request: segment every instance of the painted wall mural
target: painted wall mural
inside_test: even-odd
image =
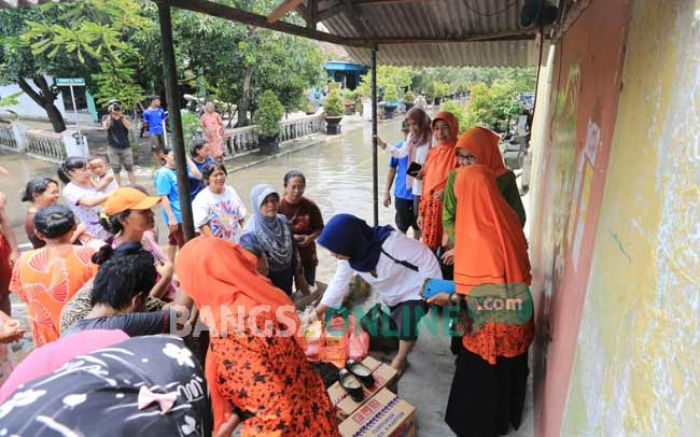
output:
[[[546,131],[547,137],[536,183],[531,255],[533,268],[533,289],[537,303],[538,334],[535,347],[534,384],[537,435],[558,435],[564,414],[576,344],[589,274],[616,117],[629,10],[629,1],[608,2],[597,0],[592,2],[557,44],[552,75],[552,86],[549,103],[551,115]]]
[[[622,81],[623,85],[592,262],[561,435],[696,435],[700,426],[700,376],[697,371],[700,360],[700,281],[697,276],[700,271],[700,112],[700,2],[688,0],[667,1],[639,0],[633,4]]]

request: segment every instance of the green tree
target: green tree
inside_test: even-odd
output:
[[[50,2],[37,8],[24,8],[0,12],[0,39],[3,44],[0,68],[0,82],[16,82],[24,92],[45,109],[55,131],[60,132],[65,130],[65,123],[54,103],[58,93],[49,84],[45,76],[81,76],[87,79],[87,86],[102,103],[116,97],[128,105],[143,98],[143,92],[133,79],[133,71],[130,67],[141,59],[127,42],[129,34],[149,24],[139,13],[134,0],[85,0],[81,2],[55,4]],[[36,91],[29,83],[30,79],[38,89]]]

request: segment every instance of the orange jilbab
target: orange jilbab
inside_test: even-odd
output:
[[[441,245],[443,229],[442,224],[442,200],[434,199],[433,194],[445,189],[448,176],[450,171],[457,167],[457,161],[455,151],[459,127],[457,118],[449,112],[439,112],[433,120],[433,128],[437,120],[443,120],[447,122],[450,128],[450,133],[447,141],[437,143],[429,152],[423,167],[423,188],[419,213],[422,218],[421,228],[422,232],[422,241],[429,247],[434,250]]]
[[[500,136],[491,130],[483,127],[475,127],[467,130],[460,137],[457,143],[457,149],[463,149],[472,153],[476,157],[476,162],[489,168],[494,174],[497,177],[502,175],[508,171],[504,164],[498,145],[500,140]]]
[[[234,410],[244,418],[242,436],[316,435],[333,436],[338,435],[334,409],[326,393],[321,379],[309,365],[297,336],[256,335],[256,330],[263,331],[272,327],[279,332],[301,326],[289,297],[256,271],[256,257],[231,242],[211,237],[199,237],[185,244],[177,260],[177,268],[183,288],[194,300],[200,311],[200,318],[211,330],[210,348],[206,360],[206,375],[210,388],[214,418],[215,435]],[[225,320],[221,317],[227,313],[233,315]]]
[[[494,174],[483,165],[477,164],[460,168],[457,172],[454,189],[457,200],[457,210],[455,232],[455,255],[454,276],[457,293],[468,296],[486,284],[519,284],[521,289],[529,287],[531,279],[529,258],[527,252],[527,242],[516,214],[503,198],[497,187]],[[534,335],[534,323],[532,317],[520,323],[507,323],[489,322],[462,337],[464,347],[494,365],[498,356],[515,357],[527,351]],[[532,312],[532,301],[527,289],[528,299],[522,303]]]
[[[13,271],[10,289],[19,295],[20,299],[27,304],[29,320],[35,348],[58,339],[60,335],[60,317],[62,308],[88,280],[94,276],[98,267],[90,261],[95,250],[85,246],[77,246],[70,244],[64,244],[55,246],[49,245],[40,249],[23,253]]]

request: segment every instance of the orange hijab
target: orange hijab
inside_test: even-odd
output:
[[[256,312],[256,317],[262,317],[280,322],[284,319],[287,328],[301,327],[292,301],[283,291],[273,286],[270,281],[256,272],[256,257],[230,241],[209,237],[198,237],[188,242],[181,250],[176,262],[177,270],[182,288],[194,301],[200,312],[200,320],[210,328],[210,335],[214,337],[222,336],[224,330],[230,335],[236,335],[236,319],[240,311],[247,316],[252,310],[267,306],[268,311]],[[207,357],[205,372],[209,384],[213,410],[215,434],[223,423],[230,417],[232,406],[219,392],[216,386],[216,373],[217,363]],[[227,307],[231,316],[223,321],[221,316],[223,307]],[[276,317],[283,311],[284,317]]]
[[[500,140],[500,136],[491,130],[483,127],[474,127],[469,129],[462,134],[457,142],[456,149],[463,149],[468,151],[476,157],[476,163],[481,164],[487,167],[493,172],[497,178],[508,171],[504,164],[498,145]]]
[[[459,128],[457,118],[450,112],[443,111],[438,113],[432,121],[433,128],[437,120],[443,120],[447,122],[450,128],[450,138],[445,142],[438,142],[429,152],[424,165],[423,196],[427,196],[438,190],[443,189],[446,184],[449,172],[457,166],[455,150]]]
[[[518,218],[513,209],[505,201],[497,186],[494,174],[485,165],[475,164],[458,169],[454,187],[457,209],[455,232],[455,254],[454,277],[457,292],[468,295],[475,286],[486,284],[530,284],[531,279],[529,258],[527,252],[527,243]]]

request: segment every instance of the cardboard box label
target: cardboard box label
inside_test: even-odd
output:
[[[386,389],[382,389],[347,419],[340,424],[339,431],[343,437],[384,437],[413,436],[415,432],[415,408]]]

